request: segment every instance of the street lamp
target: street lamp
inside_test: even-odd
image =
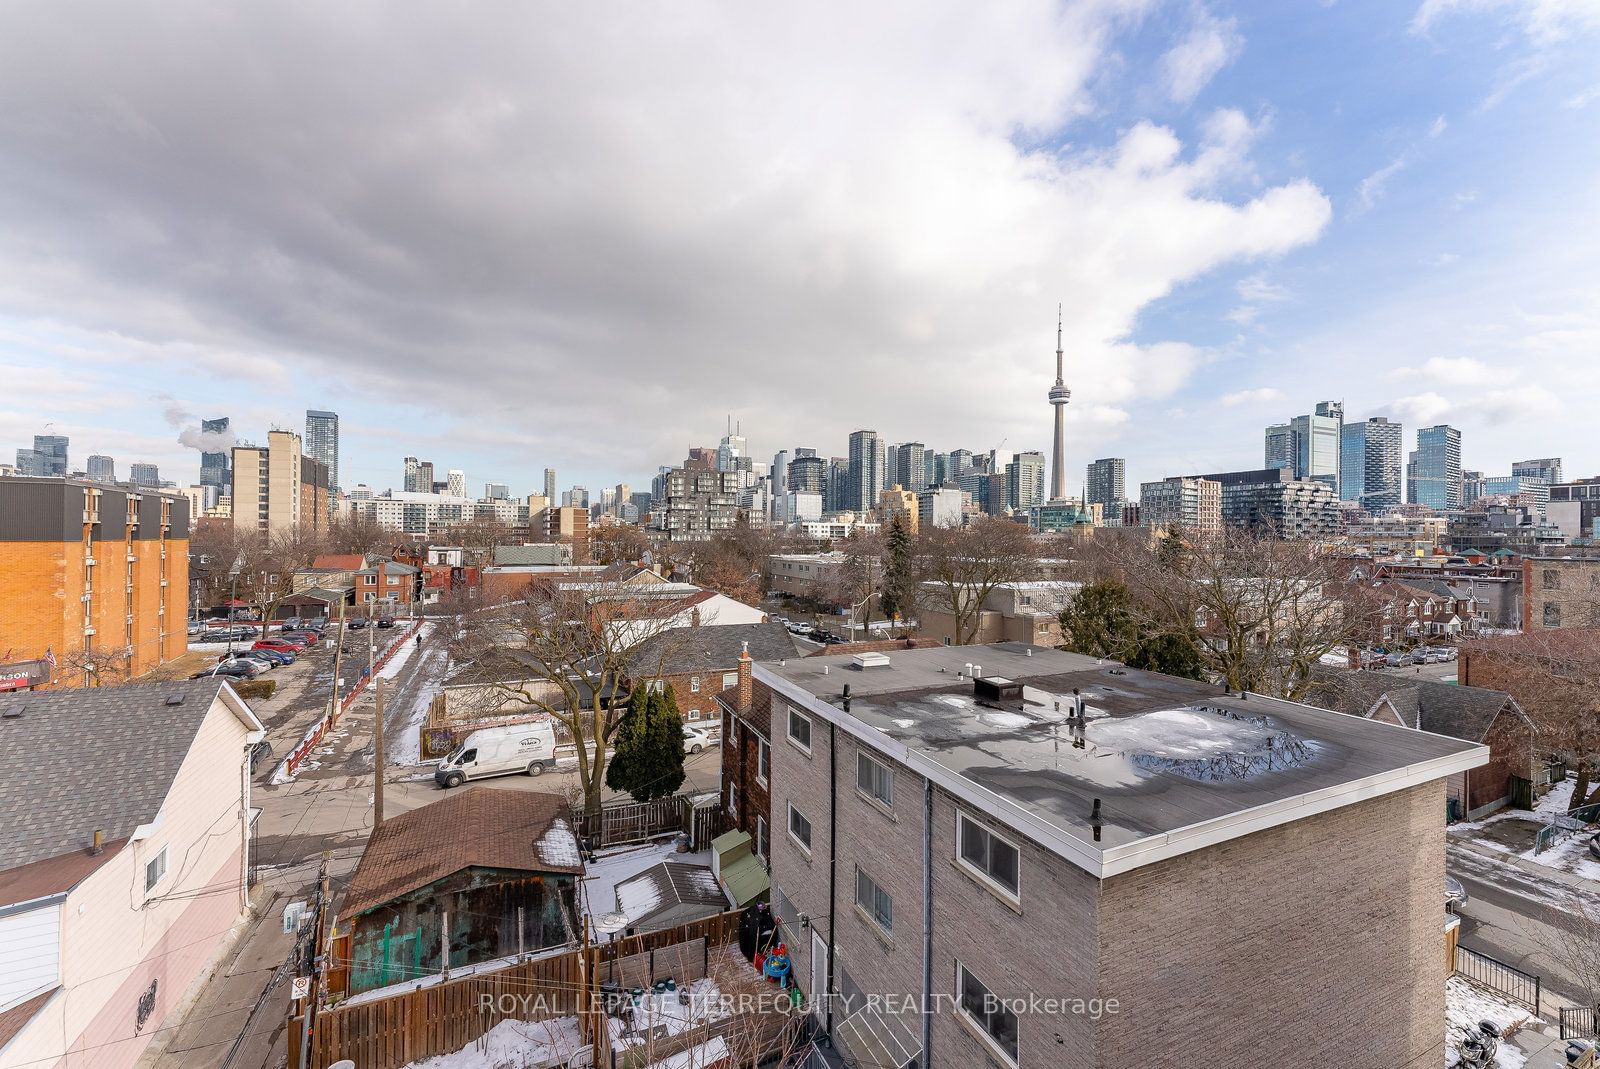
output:
[[[850,638],[852,642],[855,638],[855,615],[857,610],[863,608],[874,598],[881,597],[881,592],[875,591],[870,593],[859,602],[852,606],[851,616],[852,630]]]

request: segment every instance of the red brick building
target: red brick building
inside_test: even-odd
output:
[[[716,720],[728,695],[737,691],[740,656],[746,652],[755,660],[776,660],[799,657],[799,652],[785,626],[777,623],[684,626],[666,630],[643,643],[635,660],[636,670],[631,682],[662,682],[671,687],[685,721]]]

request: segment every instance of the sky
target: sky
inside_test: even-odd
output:
[[[1337,398],[1354,420],[1384,414],[1414,428],[1446,421],[1462,429],[1464,466],[1504,474],[1517,458],[1563,456],[1569,478],[1600,474],[1600,148],[1600,0],[909,2],[784,5],[693,2],[629,7],[540,3],[123,2],[15,7],[0,38],[0,376],[0,457],[42,432],[69,434],[74,468],[94,452],[159,464],[164,478],[195,482],[199,454],[178,439],[200,419],[228,415],[242,440],[302,427],[307,407],[340,413],[343,486],[399,487],[407,454],[527,494],[553,466],[560,486],[648,485],[650,475],[739,421],[757,460],[799,445],[842,456],[852,429],[942,450],[1049,449],[1057,303],[1063,308],[1070,486],[1094,457],[1126,456],[1129,482],[1261,465],[1263,428]]]

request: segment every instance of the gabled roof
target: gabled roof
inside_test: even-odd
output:
[[[637,926],[663,911],[679,905],[708,906],[718,913],[727,908],[727,901],[715,876],[706,866],[664,861],[617,884],[614,892],[619,911],[627,914],[632,924]]]
[[[1316,680],[1306,698],[1309,703],[1331,710],[1369,718],[1386,701],[1405,726],[1470,742],[1483,743],[1495,718],[1504,710],[1526,723],[1526,716],[1508,693],[1492,689],[1444,683],[1401,673],[1351,671],[1330,669],[1316,671]]]
[[[347,886],[339,915],[341,922],[470,867],[579,875],[583,870],[579,849],[565,818],[567,807],[561,796],[536,792],[506,791],[475,787],[448,794],[445,799],[388,819],[370,837],[364,853]]]
[[[633,659],[633,673],[641,678],[736,670],[741,653],[747,643],[751,658],[757,661],[778,660],[800,656],[797,648],[785,625],[771,622],[762,624],[729,624],[669,629],[643,642]]]
[[[156,817],[202,723],[219,697],[250,731],[262,726],[224,680],[209,677],[197,680],[22,693],[0,699],[0,751],[26,763],[26,774],[0,777],[0,871],[89,848],[95,831],[103,831],[108,842],[124,839]]]

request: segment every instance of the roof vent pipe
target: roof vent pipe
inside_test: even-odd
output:
[[[92,845],[90,851],[91,855],[99,855],[104,851],[105,834],[104,830],[98,829],[93,832],[92,841]]]
[[[842,697],[843,701],[843,710],[847,712],[850,710],[851,697],[850,692],[850,684],[846,683],[843,687]]]
[[[971,670],[974,678],[980,677],[982,673],[981,665],[975,665],[977,664],[971,666]]]

